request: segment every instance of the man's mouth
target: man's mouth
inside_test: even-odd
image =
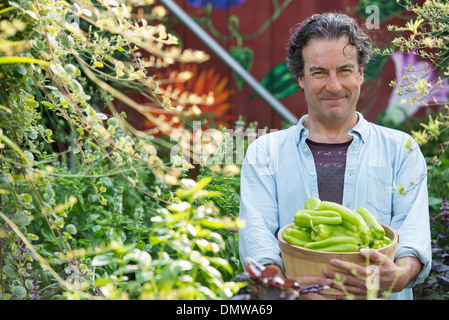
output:
[[[327,100],[340,100],[346,97],[344,96],[333,96],[329,97],[325,97],[322,99]]]

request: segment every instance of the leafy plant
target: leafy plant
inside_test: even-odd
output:
[[[166,10],[151,0],[120,1],[110,0],[86,1],[21,0],[3,3],[0,8],[0,120],[0,299],[138,299],[191,298],[212,299],[229,297],[238,286],[227,280],[232,278],[233,268],[224,258],[231,255],[226,248],[226,240],[217,230],[230,227],[234,231],[239,221],[218,213],[210,198],[219,194],[203,189],[211,179],[186,180],[187,168],[171,161],[164,152],[174,145],[166,138],[174,128],[154,116],[154,108],[176,113],[182,119],[183,111],[200,102],[207,104],[213,97],[170,91],[159,84],[169,84],[172,78],[156,76],[156,71],[176,63],[199,63],[209,58],[204,52],[181,48],[162,23]],[[128,121],[126,112],[119,112],[119,106],[138,113],[154,126],[147,130],[138,130]],[[134,8],[145,5],[151,13],[136,13]],[[137,102],[143,97],[153,102],[150,107]],[[153,137],[154,132],[162,135],[161,139]]]
[[[448,299],[448,278],[447,239],[448,227],[446,219],[447,215],[447,203],[445,197],[449,189],[448,181],[449,173],[447,166],[449,162],[448,145],[448,133],[449,123],[448,106],[436,100],[431,103],[426,103],[429,116],[425,119],[409,119],[401,126],[410,130],[415,140],[420,144],[428,164],[428,182],[432,237],[433,256],[432,271],[425,283],[415,288],[415,292],[420,299]],[[408,0],[399,2],[408,10],[414,13],[415,17],[403,26],[389,26],[389,30],[403,32],[393,40],[393,45],[401,52],[418,56],[429,62],[423,76],[406,76],[392,83],[393,87],[398,87],[402,94],[412,94],[409,102],[413,103],[423,101],[437,88],[441,88],[447,79],[449,72],[448,30],[449,17],[449,5],[447,1],[427,0],[420,5]],[[433,77],[427,80],[427,75],[434,73]],[[414,71],[414,66],[408,66],[409,71]]]
[[[181,187],[174,192],[178,200],[165,207],[158,208],[156,215],[151,216],[149,223],[144,220],[134,218],[134,230],[138,232],[140,241],[124,241],[123,236],[113,233],[109,245],[105,247],[106,241],[89,255],[83,249],[74,252],[75,256],[86,261],[91,268],[90,272],[95,279],[94,284],[102,298],[111,299],[227,299],[242,285],[223,280],[225,274],[234,274],[230,264],[220,256],[225,247],[224,238],[215,230],[225,228],[236,230],[238,226],[238,221],[219,219],[218,212],[208,198],[215,196],[215,192],[205,190],[204,188],[210,180],[206,178],[196,182],[190,179],[181,179]],[[68,261],[71,256],[60,256],[59,261]],[[202,205],[194,206],[194,202],[204,200]],[[76,293],[70,293],[68,297],[76,297]],[[81,281],[77,284],[81,286]]]
[[[445,300],[449,299],[449,243],[448,239],[449,231],[449,209],[445,195],[443,195],[442,202],[441,213],[440,213],[432,218],[432,242],[433,254],[432,269],[429,277],[426,282],[415,290],[417,297],[421,299],[432,300]]]

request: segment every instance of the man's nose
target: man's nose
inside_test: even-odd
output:
[[[331,72],[328,77],[327,81],[326,88],[328,91],[334,93],[338,93],[341,89],[341,85],[340,80],[335,72]]]

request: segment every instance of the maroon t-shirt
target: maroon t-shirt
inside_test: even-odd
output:
[[[319,143],[306,139],[306,141],[313,155],[317,174],[319,197],[321,200],[330,201],[342,204],[346,161],[347,150],[352,141],[353,140],[343,143],[332,144],[324,143]]]

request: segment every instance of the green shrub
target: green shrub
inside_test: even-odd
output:
[[[162,23],[166,10],[151,0],[137,1],[38,1],[21,0],[7,2],[0,6],[0,167],[0,299],[228,299],[241,285],[231,281],[239,266],[235,250],[236,232],[239,223],[233,210],[231,216],[221,213],[211,199],[219,194],[206,188],[211,179],[206,176],[198,181],[187,179],[186,168],[167,160],[167,150],[173,146],[168,137],[173,128],[153,115],[152,110],[174,111],[173,103],[180,107],[210,99],[185,92],[168,94],[159,84],[167,79],[156,78],[156,71],[178,62],[199,63],[209,58],[204,52],[183,49]],[[127,112],[118,112],[117,106],[139,114],[156,128],[160,136],[154,137],[155,130],[139,130],[127,121]],[[146,7],[143,19],[135,21],[134,6]],[[147,107],[137,102],[145,97],[152,105]],[[230,253],[226,245],[233,246]],[[186,104],[181,104],[181,94]]]
[[[415,118],[409,118],[402,124],[396,127],[410,132],[420,145],[428,164],[428,184],[433,257],[431,273],[425,283],[415,287],[415,294],[417,299],[447,299],[449,295],[449,262],[447,253],[449,249],[448,236],[449,232],[447,220],[448,211],[446,197],[449,193],[449,172],[448,168],[449,160],[448,144],[449,132],[449,118],[448,107],[441,101],[434,101],[426,105],[429,116],[423,119]],[[449,52],[448,48],[449,22],[449,5],[447,1],[431,0],[425,1],[421,4],[415,4],[410,0],[405,1],[399,1],[407,10],[413,12],[415,17],[403,26],[389,26],[390,30],[403,32],[392,41],[397,50],[409,54],[414,54],[428,61],[426,75],[434,72],[435,76],[429,79],[407,75],[402,79],[397,79],[393,84],[400,92],[411,94],[410,100],[404,103],[416,103],[422,101],[431,94],[434,89],[441,88],[449,73]],[[409,70],[414,70],[413,66],[408,66]]]

